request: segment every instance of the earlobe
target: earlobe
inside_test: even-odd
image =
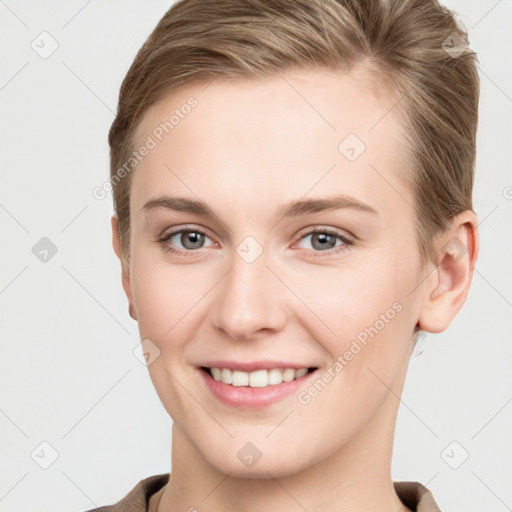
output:
[[[129,314],[132,319],[137,321],[137,318],[135,309],[131,303],[129,303]]]
[[[452,228],[443,236],[439,263],[428,282],[424,304],[418,323],[421,330],[434,333],[442,332],[446,329],[463,306],[468,294],[479,249],[477,219],[473,212],[465,211],[455,218],[452,224]]]

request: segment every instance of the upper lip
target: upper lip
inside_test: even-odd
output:
[[[199,367],[216,368],[223,368],[242,371],[246,372],[250,372],[265,369],[269,370],[279,368],[287,369],[288,368],[294,369],[309,368],[316,368],[316,366],[309,364],[296,363],[283,361],[267,360],[263,360],[247,362],[222,360],[216,360],[214,361],[208,361],[198,365]]]

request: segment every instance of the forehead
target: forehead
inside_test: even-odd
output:
[[[395,99],[384,90],[378,97],[369,86],[367,71],[356,69],[349,72],[318,69],[283,72],[269,78],[254,80],[229,80],[218,78],[211,81],[183,87],[149,109],[139,124],[136,147],[151,139],[155,145],[139,163],[133,178],[131,195],[134,207],[140,209],[144,200],[165,193],[194,193],[207,200],[210,196],[213,201],[238,197],[242,203],[256,194],[261,199],[295,199],[311,191],[323,196],[333,191],[366,197],[368,201],[384,201],[384,192],[413,197],[398,177],[406,162],[400,119],[393,110]]]

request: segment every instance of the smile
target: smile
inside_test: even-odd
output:
[[[223,367],[220,365],[209,367],[202,366],[197,369],[211,396],[226,405],[233,407],[252,410],[267,407],[287,397],[297,394],[303,386],[305,386],[317,371],[317,367],[287,368],[261,368],[250,371]]]
[[[238,370],[232,370],[228,368],[206,368],[215,380],[233,386],[248,386],[254,388],[258,388],[280,384],[283,382],[289,382],[302,377],[308,373],[308,368],[292,369],[294,368],[281,369],[277,368],[269,369],[263,369],[251,372],[247,372]]]

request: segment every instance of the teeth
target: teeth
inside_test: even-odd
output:
[[[221,381],[227,384],[232,384],[232,371],[228,369],[222,369],[221,372]]]
[[[268,374],[267,370],[258,370],[260,371],[255,371],[248,374],[248,383],[250,387],[264,387],[268,385]],[[244,371],[239,373],[245,373]]]
[[[295,374],[295,378],[299,378],[307,374],[308,370],[307,368],[302,368],[298,370],[296,370]]]
[[[235,386],[264,387],[294,380],[302,377],[308,373],[308,368],[294,369],[289,368],[282,370],[281,369],[259,370],[251,372],[247,372],[236,370],[232,370],[224,368],[209,368],[210,372],[214,379],[221,382]]]
[[[283,381],[285,382],[289,382],[295,379],[295,370],[293,369],[287,369],[283,371]]]
[[[249,374],[246,372],[236,370],[232,372],[232,385],[235,386],[248,386],[249,384]]]
[[[273,385],[282,383],[283,379],[283,372],[279,369],[272,369],[268,371],[268,383],[269,385]]]

